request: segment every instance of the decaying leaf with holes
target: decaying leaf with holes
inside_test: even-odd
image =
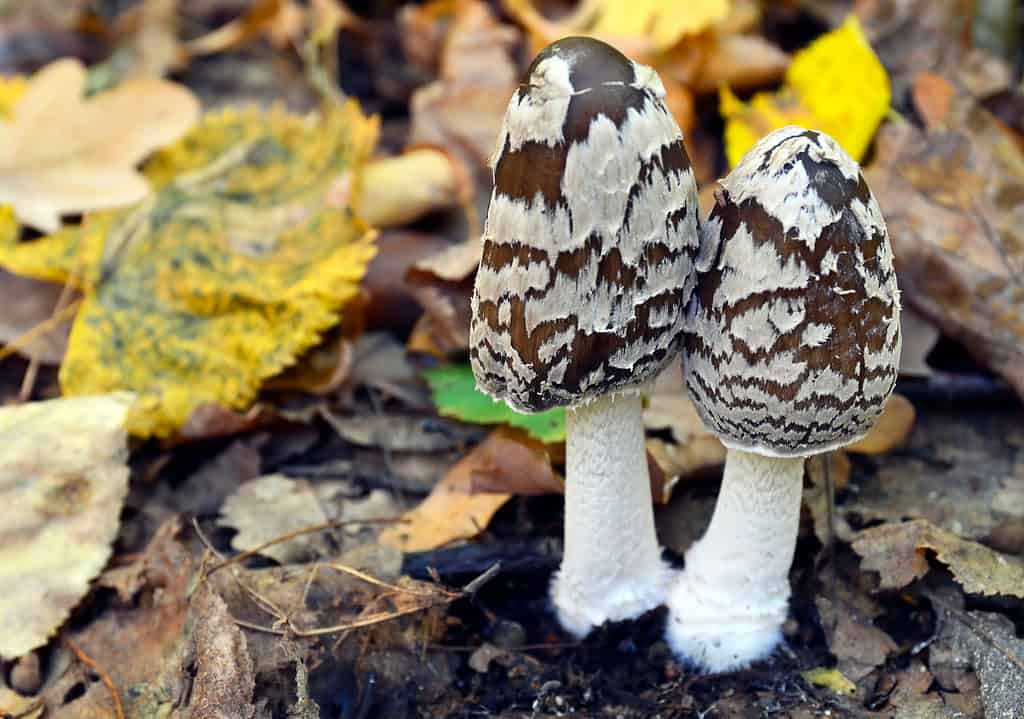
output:
[[[3,540],[0,544],[0,583],[17,591],[4,591],[0,600],[0,657],[11,660],[45,644],[86,592],[90,583],[108,561],[119,524],[119,516],[128,489],[127,444],[123,421],[133,398],[123,394],[44,401],[0,409],[0,503],[4,508]]]
[[[861,160],[889,106],[890,88],[888,76],[864,35],[855,16],[851,15],[838,29],[824,35],[795,55],[785,74],[784,86],[778,91],[758,93],[745,104],[726,87],[721,91],[720,111],[727,122],[725,132],[726,152],[730,166],[735,166],[749,149],[762,137],[792,123],[831,134],[856,161]]]
[[[238,410],[251,403],[264,380],[284,369],[339,321],[339,311],[358,293],[358,284],[375,252],[374,233],[353,212],[351,202],[359,171],[375,144],[379,123],[364,116],[355,101],[332,106],[320,117],[300,117],[278,109],[225,112],[209,116],[183,140],[157,155],[144,170],[157,192],[132,209],[91,214],[80,227],[66,229],[34,242],[0,246],[0,265],[16,273],[58,281],[70,278],[86,292],[60,373],[62,391],[69,396],[130,389],[140,393],[126,424],[138,436],[169,436],[179,429],[198,405],[213,402]]]

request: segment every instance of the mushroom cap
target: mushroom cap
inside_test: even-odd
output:
[[[653,69],[635,63],[604,42],[570,36],[547,47],[531,62],[527,80],[511,97],[492,159],[494,186],[483,236],[483,248],[472,301],[470,356],[479,389],[525,413],[576,405],[605,393],[632,388],[652,378],[681,349],[684,307],[694,287],[693,259],[699,247],[697,192],[681,131],[664,103],[665,90]]]
[[[792,126],[772,132],[755,145],[720,184],[714,208],[702,229],[701,251],[697,261],[699,284],[688,305],[684,362],[687,388],[706,424],[730,447],[771,456],[806,456],[842,446],[865,434],[878,417],[896,382],[901,345],[899,292],[884,218],[855,161],[827,134]]]

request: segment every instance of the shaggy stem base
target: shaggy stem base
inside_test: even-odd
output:
[[[729,449],[722,484],[710,525],[702,538],[686,553],[686,568],[670,590],[667,640],[681,660],[702,670],[715,673],[742,668],[769,655],[781,640],[781,627],[787,616],[790,587],[788,577],[798,534],[804,458],[775,458]]]
[[[662,559],[655,535],[652,501],[642,422],[642,403],[639,394],[632,393],[603,397],[567,412],[566,453],[565,529],[563,561],[552,582],[551,595],[560,622],[568,633],[580,638],[602,623],[633,618],[663,603],[672,574]]]

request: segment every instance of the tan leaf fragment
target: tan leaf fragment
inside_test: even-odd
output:
[[[925,575],[929,568],[925,550],[934,550],[937,560],[948,566],[954,577],[968,594],[1024,596],[1024,563],[935,526],[925,519],[881,525],[860,532],[851,546],[863,558],[862,569],[880,572],[882,589],[898,589]]]
[[[449,208],[468,202],[473,192],[471,179],[459,161],[445,152],[430,148],[417,148],[393,157],[378,157],[367,163],[360,178],[358,192],[354,202],[355,209],[362,219],[372,226],[383,228],[403,226],[431,212]]]
[[[119,516],[126,495],[129,474],[124,419],[133,397],[127,393],[37,402],[0,409],[0,503],[4,508],[3,539],[0,543],[0,586],[19,588],[2,593],[0,600],[0,657],[16,658],[44,644],[88,590],[89,584],[107,562],[119,525]]]
[[[224,502],[218,524],[239,530],[231,541],[232,547],[240,552],[251,549],[278,537],[308,527],[325,523],[329,520],[312,486],[308,481],[293,479],[275,473],[245,483]],[[316,535],[302,535],[261,550],[261,554],[272,558],[283,564],[310,558],[324,549],[323,540]]]
[[[87,99],[82,96],[87,71],[78,60],[62,59],[43,67],[33,77],[8,122],[0,126],[0,203],[12,204],[20,221],[44,232],[55,232],[60,226],[60,215],[131,204],[145,196],[151,188],[134,166],[153,151],[181,137],[198,119],[199,103],[186,87],[161,80],[140,79],[127,81],[115,88]]]
[[[905,442],[913,427],[916,414],[914,407],[907,398],[895,392],[887,401],[879,418],[869,432],[862,438],[844,448],[851,452],[872,455],[884,454]]]
[[[454,466],[434,488],[425,500],[403,517],[405,521],[382,531],[379,537],[381,543],[407,552],[424,551],[442,546],[457,540],[472,538],[485,529],[493,516],[511,497],[511,490],[524,491],[528,486],[549,491],[558,480],[548,464],[538,458],[534,449],[519,443],[514,434],[503,429],[495,431]],[[506,487],[505,492],[486,491],[493,487]]]

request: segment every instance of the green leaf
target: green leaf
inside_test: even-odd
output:
[[[522,414],[508,407],[505,403],[493,400],[476,389],[473,373],[469,365],[446,365],[425,371],[423,375],[431,389],[433,400],[440,414],[476,424],[505,424],[520,428],[541,441],[551,443],[563,441],[565,437],[565,409],[559,408],[535,414]]]

